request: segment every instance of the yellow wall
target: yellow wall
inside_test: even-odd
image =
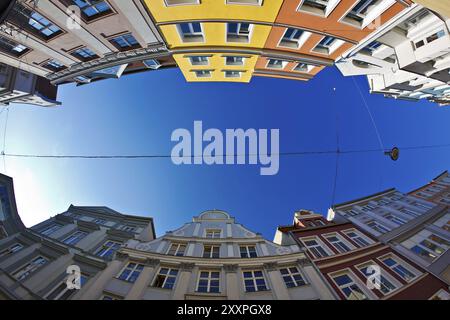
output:
[[[226,42],[226,36],[227,24],[225,23],[205,22],[207,23],[202,23],[202,27],[204,38],[204,42],[184,42],[182,41],[177,29],[177,25],[165,25],[161,26],[161,30],[167,42],[170,49],[184,47],[193,47],[204,46],[208,47],[213,46],[242,47],[263,48],[271,30],[271,26],[259,25],[253,25],[253,29],[251,35],[249,43],[244,43]]]
[[[446,0],[414,0],[414,2],[433,10],[447,17],[448,18],[450,18],[450,3]]]
[[[184,20],[226,19],[255,21],[274,22],[284,0],[264,0],[262,6],[254,5],[248,5],[226,4],[226,0],[200,0],[201,4],[166,6],[164,0],[144,0],[147,6],[154,17],[157,23],[164,22]]]
[[[188,82],[212,82],[216,81],[227,82],[244,82],[248,83],[251,79],[258,57],[257,55],[251,55],[235,53],[189,53],[187,54],[174,54],[174,58],[182,72]],[[230,66],[225,64],[225,56],[242,56],[246,57],[242,66]],[[199,56],[201,55],[209,56],[209,65],[192,65],[188,56]],[[192,70],[214,70],[211,77],[203,78],[197,78],[195,74]],[[226,78],[223,70],[233,70],[244,71],[240,78]]]

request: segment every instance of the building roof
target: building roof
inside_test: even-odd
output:
[[[396,191],[396,188],[391,188],[377,193],[366,196],[352,200],[348,201],[338,204],[332,205],[332,207],[333,209],[339,207],[347,205],[352,203],[359,202],[375,197],[381,196],[381,195],[392,192],[392,191]]]

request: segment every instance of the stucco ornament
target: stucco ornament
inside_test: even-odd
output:
[[[149,243],[141,243],[136,246],[136,250],[146,251],[150,251],[151,247],[151,244]]]
[[[292,250],[290,248],[286,247],[278,247],[276,250],[277,254],[280,255],[288,254],[292,252]]]

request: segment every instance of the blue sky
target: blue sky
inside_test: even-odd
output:
[[[351,78],[344,78],[336,68],[328,68],[309,82],[254,77],[251,84],[208,83],[186,83],[179,69],[163,70],[127,76],[119,80],[107,80],[80,87],[69,85],[60,87],[59,98],[64,103],[61,107],[49,109],[16,104],[10,107],[6,144],[6,153],[34,154],[169,154],[174,144],[170,139],[172,131],[178,128],[193,129],[193,121],[202,120],[204,128],[280,129],[280,152],[327,150],[336,149],[336,134],[338,130],[341,150],[369,149],[378,148],[378,140],[369,115]],[[222,166],[175,166],[170,159],[104,160],[6,158],[6,170],[0,161],[0,171],[14,178],[19,212],[27,227],[66,210],[70,204],[108,206],[120,212],[154,217],[157,235],[176,228],[204,210],[221,209],[228,211],[239,222],[272,240],[276,226],[291,224],[294,211],[304,208],[325,214],[333,201],[333,188],[336,164],[336,155],[281,156],[279,173],[275,176],[259,176],[259,166],[246,165]],[[393,187],[403,191],[409,191],[423,184],[450,167],[450,148],[419,150],[402,150],[399,162],[392,162],[380,152],[340,155],[334,203],[338,203]],[[365,77],[356,78],[370,107],[384,145],[404,147],[450,143],[450,110],[427,102],[416,103],[391,100],[378,95],[369,95]],[[0,130],[2,134],[6,115],[5,111],[0,117]]]

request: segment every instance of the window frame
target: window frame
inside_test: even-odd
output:
[[[243,245],[239,245],[239,249],[240,257],[243,259],[248,259],[257,258],[258,256],[257,246],[256,245],[252,245],[244,244]],[[252,254],[251,250],[248,249],[251,247],[255,248],[254,249],[254,252],[255,256],[253,257],[251,256]],[[242,255],[242,248],[246,248],[245,249],[246,256],[244,258]]]
[[[304,275],[298,266],[292,265],[293,266],[288,266],[280,267],[279,269],[280,275],[287,289],[301,287],[309,284]],[[297,274],[301,277],[303,284],[297,284],[298,280],[294,278]],[[295,285],[293,286],[288,286],[288,284],[285,278],[285,277],[289,277],[290,279],[289,283],[293,283]],[[281,270],[287,270],[287,273],[285,274],[282,273]],[[292,268],[298,269],[297,270],[296,272],[292,272]]]
[[[220,270],[200,269],[198,273],[196,288],[196,292],[201,293],[207,293],[220,294],[221,292],[221,274]],[[200,286],[200,280],[207,281],[206,291],[203,291],[199,290]],[[211,282],[214,282],[212,281],[216,281],[218,282],[218,286],[214,286],[214,288],[217,287],[219,291],[211,291]],[[213,279],[212,274],[214,273],[218,273],[218,277]],[[202,273],[208,273],[208,277],[206,278],[202,277]]]
[[[178,257],[176,256],[181,257],[185,256],[187,249],[188,245],[187,243],[177,242],[171,242],[169,247],[166,253],[168,255]],[[169,253],[172,251],[172,247],[173,247],[176,246],[176,249],[175,249],[173,254]],[[180,250],[183,246],[184,248],[181,255],[178,254]]]
[[[267,282],[265,273],[263,269],[245,269],[247,270],[242,270],[242,276],[244,288],[245,293],[252,293],[269,291],[270,289]],[[253,286],[255,290],[253,291],[249,291],[245,282],[247,279],[247,281],[252,280],[253,282]],[[259,289],[258,286],[257,281],[258,279],[262,279],[264,281],[264,285],[265,289]],[[249,273],[253,274],[251,278],[247,278],[245,277],[245,273]],[[261,272],[262,276],[260,277],[255,275],[256,272]]]
[[[418,277],[420,277],[423,273],[396,255],[392,253],[389,253],[384,255],[376,258],[379,260],[381,264],[388,268],[394,273],[408,283],[415,281]],[[404,278],[400,273],[394,270],[396,266],[400,266],[405,269],[414,276],[413,278],[409,279]],[[393,266],[389,266],[384,260],[391,258],[396,264]]]
[[[44,266],[50,263],[50,259],[41,254],[39,254],[32,258],[26,263],[22,265],[18,268],[14,270],[11,274],[17,281],[23,281],[30,277],[33,274],[37,272]],[[25,272],[19,277],[17,277],[17,274],[22,271],[27,267],[27,266],[32,265],[37,267],[33,268],[32,268]],[[34,264],[32,263],[39,259],[45,260],[43,264]]]
[[[145,265],[141,263],[133,261],[130,261],[126,263],[126,264],[117,275],[116,278],[119,280],[124,281],[130,283],[135,283],[141,274],[145,267]],[[126,270],[129,270],[129,274],[124,277],[122,277],[122,276]],[[134,281],[130,281],[135,275],[136,272],[138,272],[137,276],[135,277]],[[136,265],[130,268],[129,269],[130,264]]]
[[[216,259],[220,258],[220,247],[222,246],[215,244],[203,244],[203,252],[202,256],[203,258],[212,259]],[[206,248],[210,247],[208,248],[210,248],[209,256],[205,256],[206,252],[207,254]],[[218,249],[217,256],[218,257],[214,256],[215,254],[214,249],[216,248]]]
[[[178,277],[178,276],[180,272],[179,268],[175,267],[171,267],[161,266],[155,274],[151,287],[156,288],[167,290],[172,290],[176,288]],[[162,286],[156,286],[157,281],[159,276],[164,276],[164,279],[161,285]],[[175,278],[170,288],[166,286],[168,278]],[[160,272],[164,269],[168,269],[166,274]],[[176,275],[170,275],[171,271],[176,271]]]

